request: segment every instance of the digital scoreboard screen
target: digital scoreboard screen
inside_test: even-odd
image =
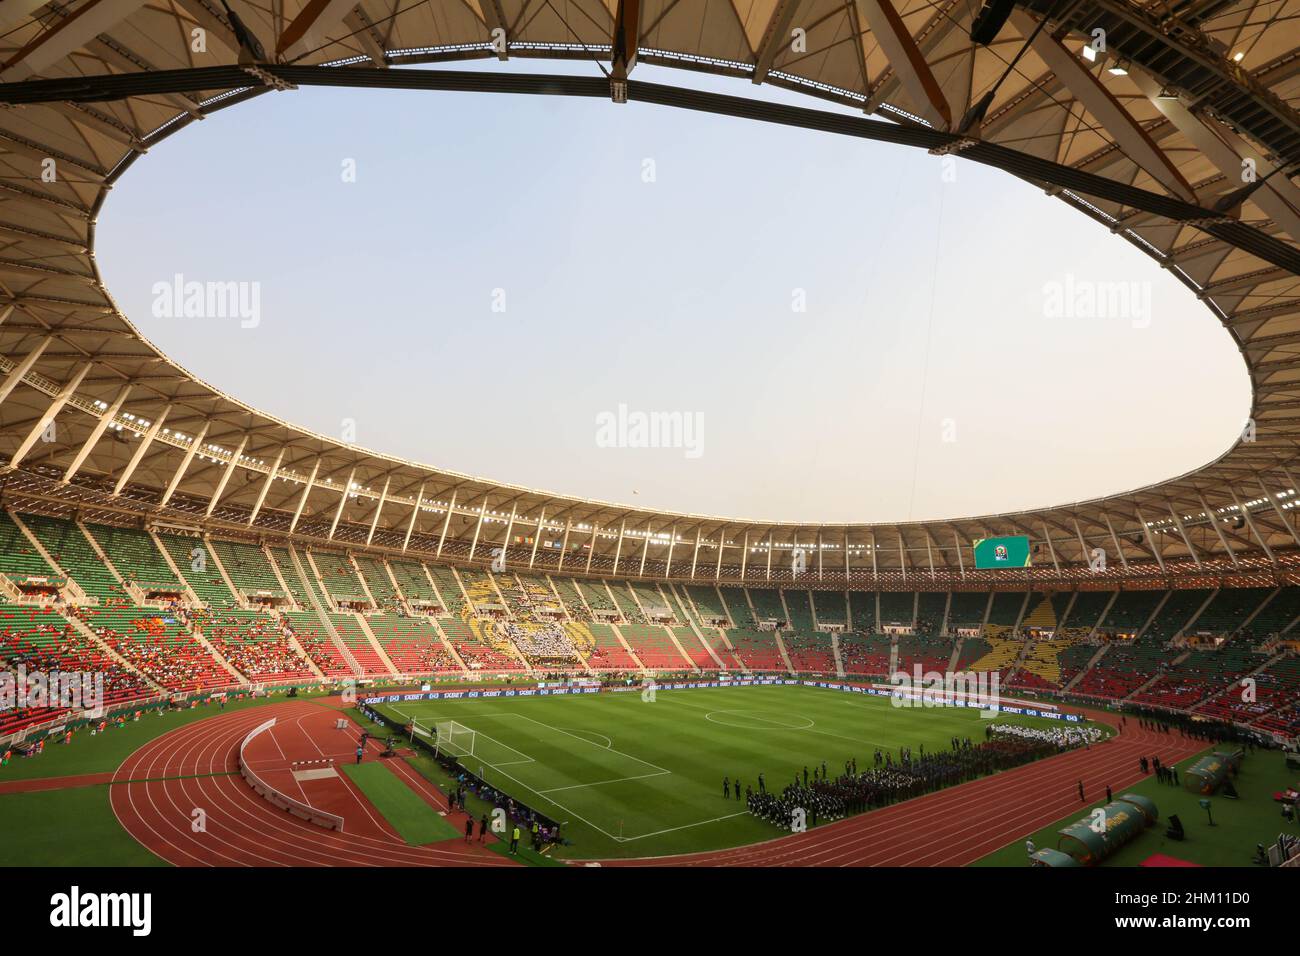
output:
[[[973,544],[975,567],[981,569],[1017,568],[1030,566],[1032,562],[1029,540],[1027,535],[976,539]]]

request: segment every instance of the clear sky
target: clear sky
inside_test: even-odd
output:
[[[306,89],[266,95],[197,123],[150,151],[115,187],[97,227],[98,257],[109,291],[144,334],[197,376],[274,415],[369,448],[485,478],[646,507],[746,518],[835,522],[955,517],[1062,503],[1129,489],[1195,468],[1221,453],[1239,431],[1250,404],[1247,376],[1229,336],[1189,292],[1131,245],[1028,184],[964,160],[949,164],[916,150],[640,104],[523,96]],[[261,305],[256,328],[229,317],[155,317],[155,284],[186,281],[256,283]],[[681,412],[700,427],[686,448],[609,447],[597,428],[624,405],[628,413]],[[742,82],[639,66],[635,77],[831,109],[819,101]],[[1066,308],[1102,283],[1135,283],[1127,308]],[[595,65],[491,62],[463,68],[592,73]]]

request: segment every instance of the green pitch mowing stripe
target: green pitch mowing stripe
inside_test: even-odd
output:
[[[876,747],[897,754],[900,746],[947,751],[953,735],[983,741],[985,725],[974,708],[898,708],[886,699],[799,686],[757,686],[742,688],[659,690],[653,702],[644,701],[639,693],[402,702],[377,708],[404,723],[414,718],[423,727],[451,719],[474,731],[472,752],[460,755],[461,764],[494,786],[559,822],[571,845],[557,848],[555,855],[579,859],[656,856],[744,845],[779,837],[785,832],[748,814],[744,799],[722,798],[723,776],[757,788],[757,775],[763,772],[768,790],[780,791],[799,773],[824,761],[832,775],[841,774],[845,760],[856,757],[861,771],[871,767]],[[1060,721],[1006,716],[1004,722],[1060,727]]]
[[[380,763],[344,765],[342,769],[405,841],[411,845],[423,845],[460,836],[460,832],[391,771]]]

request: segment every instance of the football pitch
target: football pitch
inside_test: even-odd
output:
[[[833,777],[842,772],[845,761],[856,757],[860,771],[872,766],[875,748],[896,753],[901,746],[947,751],[954,735],[982,742],[986,723],[973,708],[895,708],[888,699],[799,686],[754,686],[745,688],[658,690],[653,701],[644,701],[639,693],[608,693],[572,696],[419,701],[380,705],[377,709],[404,722],[415,720],[422,728],[453,720],[474,732],[471,753],[461,763],[499,789],[562,823],[569,845],[557,854],[577,859],[647,857],[725,848],[768,840],[786,833],[746,812],[744,799],[722,797],[723,777],[757,788],[757,775],[763,772],[768,790],[780,791],[798,775],[824,762]],[[997,721],[1060,728],[1059,720],[1005,715]]]

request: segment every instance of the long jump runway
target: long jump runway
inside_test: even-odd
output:
[[[334,727],[342,712],[310,702],[288,702],[218,715],[171,731],[137,750],[115,772],[109,798],[119,822],[137,840],[161,858],[180,866],[511,866],[511,862],[480,845],[453,839],[424,847],[407,845],[341,771],[331,774],[328,768],[353,761],[361,732],[349,720],[347,731]],[[245,755],[249,765],[267,783],[294,798],[344,817],[344,833],[330,831],[277,809],[255,793],[239,773],[236,760],[240,744],[249,733],[272,716],[277,726],[257,737]],[[436,808],[447,810],[445,799],[402,759],[391,759],[383,763]],[[382,746],[371,739],[365,759],[378,760]],[[464,818],[457,813],[450,821],[459,824]]]
[[[768,842],[729,850],[667,857],[603,861],[605,866],[965,866],[1074,812],[1083,819],[1090,808],[1103,802],[1108,784],[1116,798],[1142,778],[1139,757],[1156,757],[1169,766],[1205,748],[1208,743],[1144,729],[1134,720],[1116,727],[1117,735],[1088,749],[1074,750],[794,835],[782,836]],[[1090,719],[1113,725],[1117,719],[1113,714],[1080,709]],[[1087,803],[1079,799],[1077,785],[1083,781]]]

